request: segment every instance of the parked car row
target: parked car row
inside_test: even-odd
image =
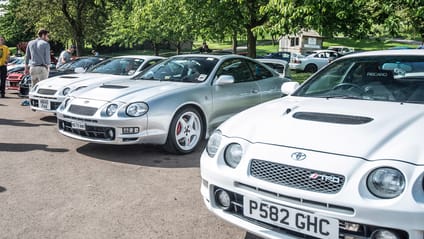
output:
[[[25,66],[23,57],[15,57],[8,65],[8,69],[6,81],[6,89],[11,90],[15,90],[19,91],[23,95],[28,95],[29,88],[21,89],[21,84],[28,84],[28,81],[31,81],[30,76],[24,73]],[[56,69],[54,65],[51,65],[49,72],[49,78],[51,77],[68,74],[75,73],[76,71],[82,72],[94,65],[104,60],[104,57],[78,57],[69,62],[62,65]],[[21,81],[25,79],[25,83]]]
[[[83,73],[59,76],[40,82],[32,88],[30,95],[32,109],[56,113],[59,133],[75,139],[99,144],[160,144],[170,153],[183,154],[193,152],[204,138],[209,138],[200,160],[201,180],[201,194],[207,208],[219,217],[264,238],[371,238],[422,239],[424,234],[424,159],[421,152],[424,145],[420,139],[424,122],[424,52],[420,50],[394,50],[345,54],[317,67],[318,71],[300,86],[288,78],[287,71],[293,59],[253,59],[238,55],[221,55],[195,54],[174,56],[167,59],[143,56],[125,56],[112,58],[100,63]],[[331,58],[334,51],[324,50],[303,58]]]

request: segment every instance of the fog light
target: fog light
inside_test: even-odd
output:
[[[126,127],[122,128],[122,134],[138,134],[140,131],[139,127]]]
[[[396,234],[391,231],[384,229],[380,229],[376,230],[372,233],[370,238],[373,239],[400,239],[400,237]]]
[[[344,229],[348,231],[357,232],[359,231],[360,225],[356,223],[346,222],[345,221]]]
[[[114,139],[114,133],[113,129],[109,129],[108,131],[107,129],[107,135],[108,135],[110,139]]]
[[[219,189],[215,191],[215,199],[216,201],[218,206],[224,210],[228,210],[230,208],[231,204],[231,198],[228,192],[222,189]]]

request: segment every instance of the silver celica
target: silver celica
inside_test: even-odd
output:
[[[58,126],[60,133],[79,140],[105,144],[156,144],[163,145],[168,152],[183,154],[193,152],[201,141],[216,127],[231,116],[245,109],[263,102],[282,96],[281,89],[282,83],[289,80],[282,77],[276,72],[264,64],[247,57],[236,55],[199,55],[183,55],[175,56],[150,68],[143,73],[131,79],[111,81],[100,86],[79,91],[69,95],[57,110]]]

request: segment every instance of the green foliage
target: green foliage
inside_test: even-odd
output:
[[[66,44],[75,43],[82,48],[84,44],[97,48],[103,45],[132,47],[140,45],[146,41],[151,43],[157,55],[161,44],[168,42],[180,51],[181,42],[197,39],[219,42],[230,39],[234,51],[240,41],[247,41],[250,57],[262,46],[256,46],[258,37],[270,36],[275,40],[281,35],[296,33],[303,29],[313,29],[330,39],[335,36],[343,36],[355,39],[363,39],[404,36],[420,39],[424,38],[424,6],[421,1],[413,0],[275,0],[177,0],[170,1],[160,0],[29,0],[10,0],[7,14],[0,18],[0,34],[4,35],[9,42],[25,41],[31,39],[39,28],[48,28],[51,33],[51,39]]]

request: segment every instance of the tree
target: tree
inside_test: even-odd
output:
[[[2,17],[0,17],[0,33],[6,40],[8,44],[15,45],[20,42],[30,40],[34,35],[34,30],[32,25],[27,22],[23,19],[16,18],[18,6],[20,5],[20,0],[9,0],[9,4],[5,6],[6,14]]]
[[[41,28],[45,28],[50,31],[53,39],[58,40],[66,44],[70,38],[77,48],[77,55],[82,55],[85,40],[87,35],[94,35],[92,31],[92,26],[99,30],[105,28],[101,26],[102,22],[98,20],[99,16],[105,16],[105,0],[54,0],[50,1],[36,0],[21,0],[18,9],[17,17],[31,23],[35,26],[34,29]],[[34,14],[34,12],[38,13],[40,14]]]

